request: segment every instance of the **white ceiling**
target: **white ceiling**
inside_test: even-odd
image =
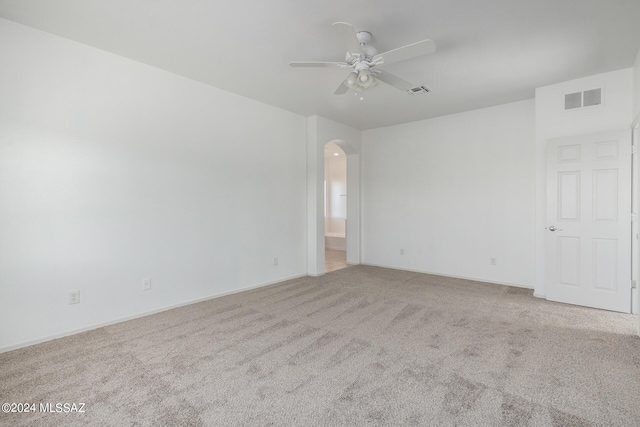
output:
[[[238,1],[202,0],[0,0],[0,17],[24,24],[307,116],[317,114],[362,129],[391,125],[531,98],[536,87],[632,66],[640,45],[640,0],[254,0]],[[344,48],[331,27],[335,21],[350,22],[358,30],[369,30],[373,35],[372,45],[382,52],[427,38],[436,42],[437,53],[387,66],[388,70],[414,83],[431,87],[432,93],[412,96],[382,84],[366,92],[363,102],[349,93],[338,96],[332,94],[348,72],[340,69],[295,69],[288,66],[289,61],[344,61]]]

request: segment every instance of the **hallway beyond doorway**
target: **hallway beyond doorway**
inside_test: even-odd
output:
[[[327,273],[348,267],[348,265],[346,262],[346,253],[345,251],[326,249],[325,252],[325,273]]]

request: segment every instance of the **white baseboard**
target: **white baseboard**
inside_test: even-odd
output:
[[[453,278],[473,281],[492,284],[496,284],[505,286],[516,287],[527,289],[535,289],[529,286],[518,284],[503,282],[495,281],[491,281],[484,279],[480,279],[472,277],[445,274],[421,270],[403,268],[392,266],[383,265],[366,263],[362,263],[362,265],[392,269],[412,272],[426,274],[434,275],[442,277]]]
[[[180,307],[226,296],[283,282],[307,276],[307,274],[302,274],[283,278],[276,280],[216,294],[204,297],[186,301],[152,310],[139,313],[132,315],[94,324],[84,327],[38,338],[2,347],[0,347],[0,354],[48,341],[92,330],[111,325],[143,317]]]
[[[538,298],[545,299],[546,299],[546,295],[541,294],[534,292],[533,296]]]

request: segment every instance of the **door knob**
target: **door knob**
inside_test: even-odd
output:
[[[552,231],[562,231],[562,229],[556,228],[556,227],[552,225],[552,226],[549,227],[549,230]]]

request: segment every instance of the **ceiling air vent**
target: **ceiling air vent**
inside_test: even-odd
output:
[[[598,88],[594,89],[588,90],[581,92],[577,92],[573,93],[565,94],[565,110],[577,109],[585,107],[596,106],[602,104],[602,88]]]
[[[417,94],[426,93],[430,92],[430,89],[424,86],[419,86],[409,89],[407,92],[412,95]]]

